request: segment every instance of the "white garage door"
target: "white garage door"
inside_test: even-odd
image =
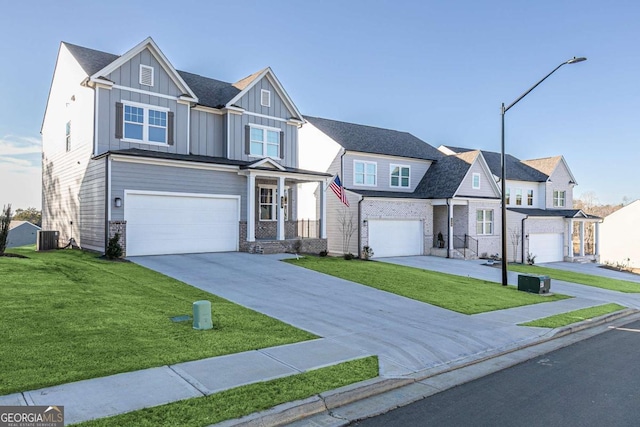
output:
[[[563,261],[563,247],[564,243],[562,234],[541,233],[543,234],[529,234],[529,253],[530,253],[536,256],[535,261],[537,263],[552,262]]]
[[[423,231],[422,222],[418,220],[368,220],[369,236],[369,245],[374,252],[375,257],[406,256],[423,254]]]
[[[125,191],[124,214],[126,222],[126,252],[127,256],[233,251],[238,251],[239,201],[238,196],[223,196],[171,193],[141,192]]]

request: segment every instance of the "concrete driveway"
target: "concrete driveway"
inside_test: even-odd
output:
[[[139,257],[130,258],[133,262],[157,271],[330,340],[372,354],[379,354],[382,375],[398,376],[452,363],[459,363],[507,349],[515,348],[548,334],[548,330],[520,327],[509,317],[496,320],[460,314],[365,286],[291,265],[280,261],[289,255],[255,255],[244,253],[217,253]],[[558,310],[568,311],[566,307],[556,306]]]

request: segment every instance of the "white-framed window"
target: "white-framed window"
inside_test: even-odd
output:
[[[510,188],[506,188],[505,199],[506,206],[510,204]]]
[[[373,162],[354,160],[354,185],[373,186],[377,186],[377,163]]]
[[[162,107],[122,101],[124,118],[123,139],[130,142],[146,142],[163,144],[167,144],[168,115],[169,109]]]
[[[481,178],[480,173],[473,173],[472,176],[472,188],[475,189],[480,189],[481,187]]]
[[[280,158],[280,134],[281,130],[277,128],[270,128],[262,126],[250,125],[250,155],[264,157]]]
[[[527,205],[529,206],[533,206],[533,202],[534,190],[530,189],[527,192]]]
[[[477,219],[476,223],[477,223],[476,229],[477,235],[493,235],[493,210],[477,210]]]
[[[266,107],[270,107],[271,102],[271,93],[269,90],[261,89],[260,96],[261,102],[261,106]]]
[[[515,192],[515,203],[517,206],[521,206],[522,204],[522,190],[520,189],[516,189]]]
[[[66,122],[65,137],[66,150],[68,153],[71,149],[71,121]]]
[[[398,165],[390,164],[390,187],[409,188],[410,184],[410,166],[404,165]]]
[[[139,73],[139,84],[147,86],[154,86],[154,68],[150,66],[140,64]]]
[[[556,207],[565,207],[566,201],[566,191],[553,190],[553,206]]]
[[[284,220],[288,221],[288,188],[285,188],[284,194],[281,201],[277,194],[277,187],[273,186],[259,186],[259,221],[277,221],[278,203],[282,203],[284,214]]]

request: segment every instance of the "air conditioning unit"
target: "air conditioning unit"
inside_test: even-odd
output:
[[[36,250],[39,251],[58,249],[59,245],[59,231],[44,231],[40,230],[37,234]]]

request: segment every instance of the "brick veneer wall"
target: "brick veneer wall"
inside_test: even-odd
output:
[[[109,221],[109,240],[118,232],[120,236],[119,241],[123,251],[123,257],[127,256],[126,255],[126,221]]]

